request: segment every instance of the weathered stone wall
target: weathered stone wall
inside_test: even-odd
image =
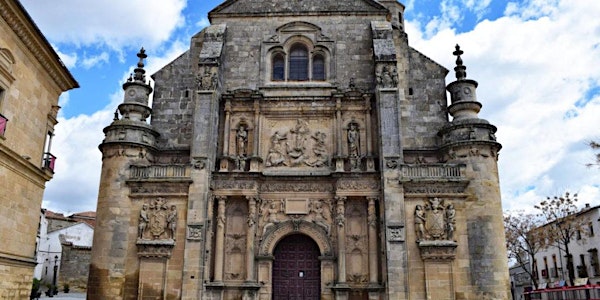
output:
[[[431,148],[439,146],[437,132],[448,122],[445,83],[446,69],[414,49],[410,48],[408,55],[409,64],[408,75],[408,82],[404,91],[406,96],[405,100],[401,102],[402,129],[403,145],[405,149]]]
[[[71,291],[85,291],[87,288],[87,284],[91,259],[91,248],[87,247],[80,247],[74,246],[70,243],[62,244],[62,251],[58,283],[59,290],[62,291],[65,284],[69,285]]]
[[[193,98],[196,91],[195,85],[190,77],[191,71],[189,65],[190,61],[189,52],[186,52],[152,76],[155,81],[154,92],[154,97],[152,105],[153,111],[151,120],[152,126],[159,131],[158,147],[165,149],[174,149],[189,148],[192,135]]]

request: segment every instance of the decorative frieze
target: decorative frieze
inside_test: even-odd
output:
[[[257,187],[257,182],[250,180],[216,180],[212,182],[212,189],[215,190],[255,190]]]
[[[365,191],[378,191],[380,188],[379,182],[374,179],[366,178],[368,179],[339,179],[336,184],[336,189],[342,191],[356,190]]]
[[[406,181],[402,182],[404,187],[405,194],[463,194],[469,182],[468,180],[450,181],[441,180],[437,181],[423,181],[418,180],[414,181]]]
[[[271,183],[265,183],[261,184],[260,188],[260,192],[324,192],[329,193],[333,192],[333,186],[326,182],[275,182]]]

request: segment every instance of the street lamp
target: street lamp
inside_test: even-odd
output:
[[[53,280],[52,293],[55,294],[56,294],[57,290],[56,284],[57,280],[57,271],[58,267],[57,265],[58,259],[58,255],[55,255],[54,268],[53,276]]]

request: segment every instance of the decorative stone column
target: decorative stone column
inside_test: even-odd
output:
[[[363,95],[365,106],[365,134],[366,142],[365,140],[366,146],[366,172],[375,172],[375,164],[373,155],[372,142],[372,136],[371,113],[371,96],[368,94]]]
[[[378,268],[377,237],[377,216],[375,202],[378,199],[374,197],[368,197],[368,236],[369,250],[368,248],[369,262],[369,281],[370,285],[378,285]]]
[[[337,142],[336,145],[335,164],[335,168],[336,172],[344,172],[344,164],[342,147],[343,141],[342,126],[341,121],[342,123],[342,114],[341,110],[342,104],[341,106],[342,96],[340,95],[336,95],[336,108],[335,129],[335,133],[336,133],[335,137]]]
[[[336,217],[335,221],[337,226],[338,254],[337,260],[338,266],[338,281],[334,288],[336,295],[336,300],[347,300],[348,298],[349,287],[346,282],[346,243],[345,220],[345,202],[348,197],[336,196]]]
[[[247,223],[248,225],[246,243],[246,282],[250,283],[255,281],[254,272],[254,259],[255,255],[254,250],[254,244],[256,225],[256,210],[257,196],[247,196],[248,204],[248,216]]]
[[[252,148],[252,155],[250,159],[250,172],[259,172],[259,165],[262,160],[259,155],[259,149],[260,139],[259,135],[260,121],[260,99],[253,96],[254,100],[253,106],[254,106],[253,143]]]
[[[229,145],[230,131],[231,123],[230,125],[231,103],[229,99],[225,102],[225,109],[224,107],[225,115],[224,128],[223,147],[222,156],[220,164],[220,172],[225,172],[229,170]]]
[[[225,219],[226,199],[228,198],[225,196],[217,196],[218,204],[217,212],[216,231],[216,237],[215,253],[214,255],[215,259],[214,282],[223,282],[224,257],[225,225],[226,224]]]

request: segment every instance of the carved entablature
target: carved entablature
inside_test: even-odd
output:
[[[421,255],[421,258],[425,261],[450,261],[455,259],[456,253],[457,244],[453,241],[423,241],[419,243],[419,247]]]
[[[138,240],[136,244],[137,244],[138,248],[138,257],[143,258],[143,257],[150,258],[170,258],[175,244],[173,240],[160,241],[146,240]]]
[[[374,192],[378,192],[380,188],[380,184],[378,180],[371,178],[362,178],[350,179],[342,178],[337,181],[336,186],[336,190],[341,191],[355,191]]]
[[[190,180],[174,180],[170,182],[160,181],[152,181],[132,180],[128,180],[127,184],[130,188],[130,197],[135,198],[160,195],[161,196],[169,196],[184,197],[188,195]]]
[[[319,226],[325,231],[328,236],[331,234],[331,228],[333,211],[332,204],[328,201],[321,199],[290,198],[274,200],[273,199],[261,201],[259,208],[259,219],[258,225],[259,231],[263,237],[269,232],[275,229],[281,223],[289,221],[293,223],[295,228],[302,222],[310,223]]]
[[[249,190],[256,191],[258,185],[256,181],[252,180],[238,180],[230,179],[232,180],[225,179],[213,180],[211,188],[215,191],[220,191],[243,190]]]
[[[403,182],[404,192],[409,195],[411,194],[415,195],[422,194],[464,194],[467,186],[470,182],[468,180],[446,181],[441,180],[439,181],[426,181],[424,180],[420,181],[417,180],[413,181],[409,181]]]
[[[260,192],[264,192],[268,193],[275,192],[313,192],[328,193],[332,193],[334,190],[333,186],[328,182],[304,182],[276,182],[262,183],[260,187]]]
[[[414,219],[416,238],[416,242],[429,241],[454,241],[456,211],[453,204],[447,203],[442,199],[436,197],[428,198],[428,202],[424,205],[416,205],[414,215]]]

